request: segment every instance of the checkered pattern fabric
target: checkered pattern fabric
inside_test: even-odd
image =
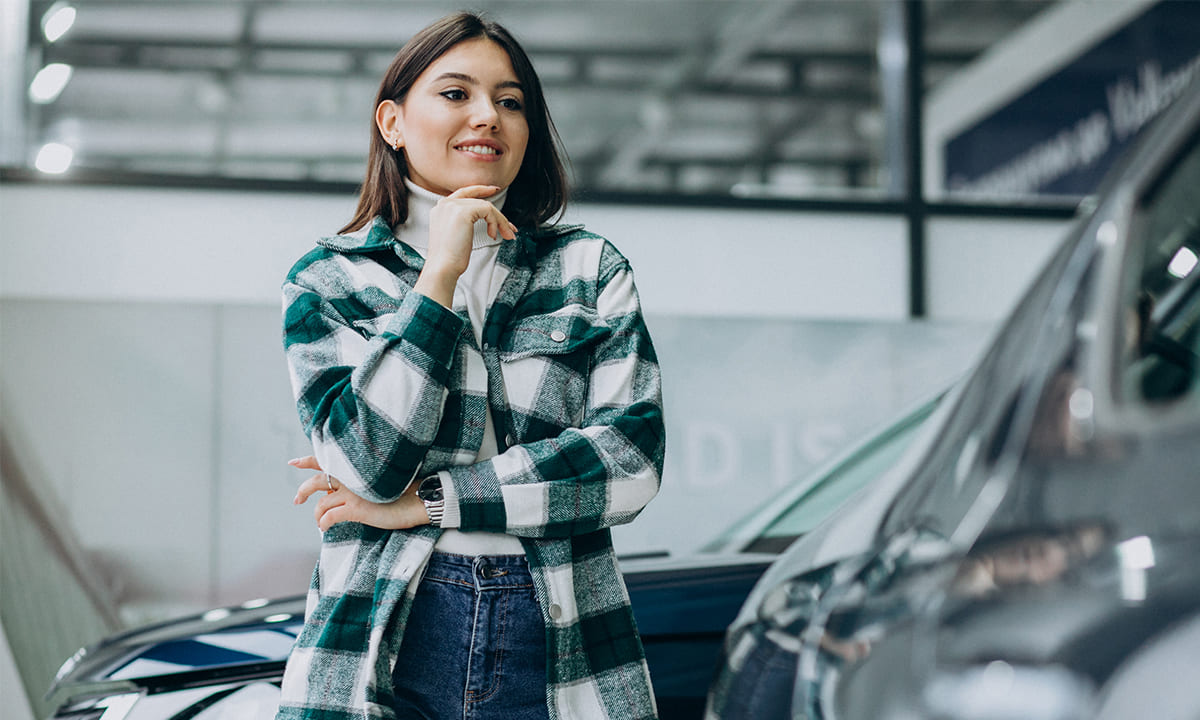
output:
[[[415,478],[440,471],[447,491],[444,525],[467,531],[503,532],[520,537],[532,569],[548,640],[547,702],[551,720],[642,719],[657,716],[644,654],[612,547],[609,527],[631,521],[658,491],[665,447],[659,371],[627,260],[609,242],[576,226],[524,231],[502,245],[498,259],[509,271],[486,317],[481,344],[476,342],[464,307],[451,311],[411,290],[424,260],[378,219],[361,232],[327,238],[295,265],[284,284],[284,342],[299,413],[321,465],[359,496],[381,502],[396,499]],[[286,666],[279,719],[392,718],[390,673],[413,594],[441,529],[428,526],[393,532],[345,522],[326,531],[309,595],[306,622]],[[489,406],[495,421],[499,455],[476,463]]]

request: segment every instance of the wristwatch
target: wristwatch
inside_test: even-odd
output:
[[[424,503],[431,525],[440,526],[443,517],[444,507],[444,498],[440,476],[435,474],[428,476],[421,480],[417,490],[417,495]]]

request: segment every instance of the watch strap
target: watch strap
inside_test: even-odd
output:
[[[419,485],[417,494],[424,504],[429,520],[432,525],[440,527],[443,518],[445,505],[443,493],[441,487],[441,478],[437,475],[431,475],[421,480]]]

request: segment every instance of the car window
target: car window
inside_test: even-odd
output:
[[[747,552],[781,552],[800,536],[810,531],[826,518],[853,494],[880,476],[894,465],[912,441],[924,420],[928,418],[934,406],[930,405],[916,418],[857,453],[797,499],[743,550]]]
[[[733,523],[720,534],[700,548],[700,552],[724,552],[728,551],[779,554],[784,551],[800,536],[815,528],[855,493],[894,466],[942,402],[948,391],[944,391],[906,413],[828,463],[801,476],[779,494],[772,496]]]
[[[1119,393],[1126,401],[1156,405],[1184,402],[1200,410],[1200,394],[1196,383],[1200,354],[1200,258],[1200,205],[1196,200],[1200,179],[1200,143],[1194,142],[1139,205],[1136,227],[1123,278],[1124,344],[1121,348]]]

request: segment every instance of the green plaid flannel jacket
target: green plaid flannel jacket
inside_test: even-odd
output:
[[[508,271],[484,324],[482,344],[477,343],[464,308],[450,310],[411,290],[424,260],[378,218],[361,232],[325,238],[293,267],[284,284],[284,345],[300,416],[320,464],[359,496],[381,502],[396,499],[413,480],[439,470],[448,472],[446,524],[467,531],[505,532],[522,539],[547,629],[547,704],[551,720],[640,719],[657,717],[648,670],[608,528],[634,519],[659,488],[665,442],[659,371],[627,260],[607,241],[576,226],[525,230],[502,245],[497,261]],[[392,668],[413,594],[441,529],[428,526],[397,532],[344,522],[326,532],[308,596],[306,622],[285,669],[278,719],[392,718]],[[494,416],[500,455],[475,462],[489,406]]]

